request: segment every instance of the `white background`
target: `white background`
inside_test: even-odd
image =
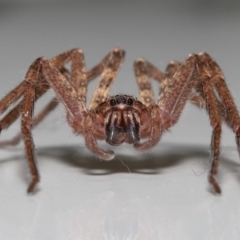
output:
[[[114,149],[117,157],[111,162],[106,163],[98,159],[86,150],[82,136],[74,136],[66,123],[64,108],[60,107],[46,119],[34,132],[34,136],[41,179],[37,192],[33,195],[27,195],[26,190],[29,181],[29,174],[22,145],[0,150],[0,240],[25,239],[97,239],[141,239],[175,239],[240,239],[240,183],[239,160],[232,132],[224,126],[222,141],[221,160],[218,177],[223,192],[219,197],[212,192],[207,180],[209,165],[209,147],[211,136],[211,129],[207,114],[188,104],[179,122],[170,132],[165,134],[156,148],[144,154],[135,152],[131,146],[124,145]],[[236,1],[151,1],[92,1],[0,1],[0,59],[1,81],[0,96],[2,97],[19,83],[33,60],[41,56],[49,58],[72,48],[79,47],[84,50],[88,69],[98,62],[114,47],[124,48],[127,53],[125,61],[111,91],[113,95],[119,93],[138,95],[132,67],[133,61],[138,57],[145,57],[163,70],[169,61],[174,60],[182,61],[192,52],[206,51],[214,57],[224,71],[228,85],[232,92],[238,107],[240,106],[239,87],[240,65],[240,29],[240,4]],[[20,130],[19,121],[1,134],[1,139],[9,139]],[[36,112],[53,96],[55,92],[51,91],[37,104]],[[88,90],[91,98],[94,87],[93,83]],[[103,143],[99,143],[104,147],[109,148]],[[156,94],[158,90],[155,83]]]

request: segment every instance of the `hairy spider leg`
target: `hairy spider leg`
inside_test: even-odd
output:
[[[24,79],[24,81],[8,94],[0,101],[0,110],[1,110],[0,114],[1,114],[6,110],[14,103],[21,98],[24,94],[26,82]],[[22,101],[17,105],[0,121],[0,125],[1,129],[2,130],[10,126],[19,116],[22,111],[22,107],[23,101]],[[51,59],[52,64],[56,67],[60,69],[65,64],[69,61],[70,51],[68,51],[55,57]],[[49,88],[48,84],[43,80],[43,81],[40,85],[36,87],[36,92],[35,101],[37,101]],[[38,76],[41,77],[43,76]]]
[[[162,90],[163,92],[165,87],[166,86],[177,70],[181,63],[177,61],[171,61],[167,66],[164,73],[160,71],[154,66],[149,62],[147,62],[148,67],[149,65],[152,67],[147,69],[149,77],[150,76],[161,84],[160,92],[160,94]],[[192,92],[189,97],[190,102],[202,109],[206,109],[206,103],[202,94],[198,92],[195,86],[195,90],[201,95],[196,95],[196,93]],[[221,115],[224,121],[229,125],[229,121],[227,118],[226,107],[217,99],[218,108]],[[198,56],[200,57],[204,55],[203,54]]]
[[[240,119],[238,111],[230,92],[225,81],[224,75],[221,69],[218,65],[212,58],[211,56],[206,53],[200,53],[199,56],[202,62],[206,62],[208,65],[208,67],[211,71],[211,81],[214,85],[221,100],[225,110],[225,111],[222,112],[225,113],[225,120],[228,125],[233,131],[236,135],[236,141],[238,149],[239,154],[240,156]]]
[[[67,111],[68,121],[69,125],[74,129],[76,133],[84,135],[85,139],[86,145],[90,151],[101,158],[107,160],[111,160],[114,156],[114,152],[110,151],[99,148],[96,140],[93,134],[93,119],[92,112],[87,111],[85,105],[78,96],[74,88],[65,80],[64,76],[60,73],[58,69],[54,68],[49,61],[43,58],[41,61],[42,69],[44,76],[47,80],[56,93],[58,97],[64,105]],[[100,79],[100,87],[101,85],[101,79],[105,80],[109,80],[113,77],[115,77],[115,73],[119,68],[125,52],[120,49],[114,49],[111,53],[111,60],[107,64]],[[112,69],[113,73],[109,70]],[[121,59],[121,61],[118,60]]]
[[[12,104],[21,98],[23,94],[25,87],[25,80],[23,82],[2,99],[0,103],[1,114]],[[72,51],[65,52],[51,59],[50,62],[57,68],[61,69],[61,73],[64,74],[65,78],[72,82],[69,75],[67,77],[67,70],[61,66],[65,65],[70,59],[71,53],[76,50],[70,50]],[[19,116],[22,111],[22,100],[18,105],[13,108],[4,118],[0,120],[0,126],[2,130],[10,126]],[[109,53],[102,61],[91,69],[87,74],[88,83],[98,75],[101,74],[106,64],[107,59],[109,58]],[[36,116],[33,127],[35,127],[48,113],[47,109],[53,110],[53,105],[58,104],[55,98],[43,109],[43,113],[40,112],[39,115],[42,116],[45,112],[44,117],[40,117],[40,118]],[[36,88],[37,93],[35,97],[35,101],[37,101],[49,88],[48,84],[42,84]],[[0,142],[0,146],[12,144],[17,144],[18,141],[13,140],[20,138],[16,136],[12,141]]]
[[[210,123],[213,129],[212,135],[211,146],[211,169],[209,175],[209,181],[212,185],[217,193],[221,193],[221,191],[220,186],[219,186],[215,177],[219,163],[220,149],[222,126],[221,115],[218,108],[217,99],[215,95],[213,86],[211,83],[212,76],[211,75],[211,69],[209,69],[206,63],[202,61],[198,56],[197,58],[198,80],[197,84],[196,85],[196,89],[198,92],[202,92],[204,98],[206,102],[206,109],[209,115],[210,119]]]
[[[240,121],[238,112],[235,104],[228,88],[224,79],[224,76],[220,68],[217,64],[208,54],[204,53],[200,53],[198,56],[198,62],[200,81],[195,87],[196,92],[200,94],[199,96],[192,96],[191,101],[201,108],[205,108],[209,112],[211,124],[215,130],[213,131],[213,135],[211,145],[211,162],[212,166],[209,175],[209,182],[213,185],[216,192],[220,193],[221,190],[214,177],[217,173],[217,169],[219,164],[220,147],[220,143],[221,129],[219,121],[219,115],[223,119],[228,126],[235,132],[236,136],[236,141],[238,149],[238,152],[240,152]],[[215,89],[219,97],[215,95],[214,89]]]
[[[25,85],[24,96],[22,102],[22,110],[21,131],[23,139],[25,145],[25,149],[30,170],[32,176],[32,180],[28,188],[28,192],[33,192],[35,185],[39,182],[40,178],[39,173],[37,167],[35,154],[34,147],[34,143],[32,137],[32,126],[34,122],[33,118],[34,106],[36,98],[37,92],[36,90],[40,83],[46,81],[53,87],[52,82],[56,84],[53,86],[58,86],[58,97],[63,95],[64,88],[66,92],[68,91],[73,92],[73,96],[69,95],[67,100],[70,101],[74,100],[78,97],[74,95],[73,87],[70,84],[58,70],[55,67],[51,69],[59,72],[61,76],[65,79],[65,82],[62,81],[56,82],[59,79],[54,79],[50,84],[48,77],[44,74],[44,63],[47,62],[50,64],[45,58],[39,58],[31,65],[26,75],[25,80]],[[82,108],[81,101],[76,107],[72,101],[72,105],[68,104],[70,107],[69,112],[77,111],[79,107]]]
[[[22,112],[23,104],[23,100],[22,100],[12,109],[0,120],[0,124],[1,130],[3,130],[7,128],[14,122],[15,122]],[[35,101],[37,101],[49,88],[49,86],[48,85],[43,83],[37,90],[36,88],[36,92]],[[23,97],[26,86],[24,82],[24,90],[21,97]],[[7,107],[7,108],[11,106],[11,104],[9,104]],[[4,101],[2,103],[5,104]],[[1,102],[0,105],[1,106]]]
[[[212,108],[218,107],[216,109],[218,117],[217,118],[221,117],[225,122],[233,131],[236,135],[236,140],[239,154],[240,156],[240,124],[239,115],[235,104],[228,88],[227,87],[222,71],[218,65],[208,54],[204,53],[200,53],[197,57],[198,58],[197,62],[198,64],[199,72],[204,68],[206,69],[205,74],[211,75],[208,80],[211,84],[201,81],[194,85],[195,93],[193,91],[189,96],[189,100],[193,103],[200,108],[205,108],[209,113],[209,105],[213,106]],[[169,64],[166,69],[165,74],[162,74],[156,67],[153,72],[160,72],[159,76],[163,75],[162,79],[156,79],[161,83],[160,96],[161,92],[165,92],[165,88],[171,80],[181,64],[175,61]],[[214,177],[217,172],[219,153],[214,154],[214,150],[218,144],[218,137],[214,137],[214,133],[213,134],[213,139],[211,144],[212,148],[212,167],[210,173],[209,179],[210,183],[214,186],[215,191],[219,192],[221,191]],[[207,103],[206,100],[208,95],[207,90],[203,91],[203,88],[206,84],[211,85],[215,88],[217,92],[219,97],[216,97],[214,90],[210,87],[212,93],[210,95],[215,99],[213,104],[211,99],[210,102],[212,103]],[[201,63],[199,63],[201,61],[204,66],[200,67]],[[148,72],[149,77],[152,74]],[[153,69],[148,69],[149,72]],[[200,95],[196,95],[197,92]],[[219,133],[215,134],[219,136]]]
[[[165,73],[163,73],[157,69],[154,65],[144,59],[140,58],[135,62],[134,66],[138,84],[139,86],[141,99],[147,106],[154,106],[152,103],[149,105],[149,100],[146,100],[146,98],[151,99],[150,101],[153,101],[153,94],[151,85],[149,77],[158,81],[161,85],[158,103],[162,101],[160,97],[164,98],[167,94],[171,95],[169,89],[169,85],[174,84],[172,79],[177,70],[180,66],[180,63],[176,61],[171,61],[167,67]],[[155,128],[153,132],[157,131],[159,134],[152,134],[148,141],[144,143],[137,144],[136,147],[139,150],[146,150],[157,144],[160,139],[162,132],[167,129],[174,124],[173,119],[170,119],[170,114],[164,109],[163,111],[155,110],[155,120],[153,120],[151,126]],[[188,70],[190,65],[191,65],[190,61],[186,61],[183,67],[181,67],[181,71],[183,71],[183,76],[179,76],[179,74],[176,76],[179,80],[179,77],[186,78],[188,83],[179,82],[177,87],[179,92],[184,95],[185,90],[186,92],[186,96],[178,96],[184,102],[189,98],[191,89],[194,83],[193,79],[194,71],[188,75]],[[172,106],[181,110],[184,106],[183,104],[178,102],[177,103],[178,106],[174,106],[174,100],[177,100],[177,95],[176,98],[172,99]],[[157,122],[156,116],[158,116],[164,122]],[[185,89],[181,93],[181,88]],[[161,126],[155,126],[155,124],[159,125]]]
[[[150,62],[142,58],[140,58],[136,60],[135,65],[142,64],[142,62],[144,62],[142,66],[144,66],[144,70],[141,70],[146,72],[145,74],[150,78],[151,78],[159,82],[160,86],[159,90],[159,94],[161,94],[161,93],[168,84],[168,83],[171,79],[179,67],[180,67],[181,63],[177,61],[171,61],[167,66],[164,73],[162,72]],[[200,108],[205,108],[205,100],[200,96],[193,93],[189,96],[189,100],[194,104]],[[220,112],[222,113],[224,110],[224,106],[218,101],[219,106],[223,111]],[[143,87],[139,87],[140,91],[139,93],[141,97],[141,89],[145,90],[144,89]],[[143,101],[145,100],[140,97],[140,101],[145,102]],[[139,80],[137,80],[138,84],[139,86]],[[224,118],[225,114],[223,114]]]
[[[71,81],[70,82],[73,87],[77,93],[78,96],[84,104],[86,107],[86,98],[88,82],[87,80],[86,69],[85,65],[84,56],[82,50],[78,49],[72,53],[71,60],[72,65],[71,68],[71,73],[70,71],[71,78],[70,76]]]
[[[23,82],[3,98],[0,102],[0,104],[1,114],[15,102],[21,98],[24,94],[24,93],[26,86],[26,81],[23,81]],[[0,126],[1,130],[8,128],[11,124],[17,120],[20,115],[22,111],[23,105],[23,100],[22,100],[0,120]],[[55,57],[50,60],[54,66],[60,68],[70,60],[71,51],[70,51],[63,53]],[[37,86],[36,87],[36,93],[34,101],[36,102],[49,88],[49,86],[46,81],[42,80],[42,83]],[[17,144],[19,141],[19,135],[21,134],[17,134],[12,140],[0,142],[0,146],[13,145]],[[39,77],[42,78],[41,72],[40,75]]]
[[[134,148],[139,151],[144,151],[148,150],[154,146],[159,142],[163,131],[161,123],[161,113],[159,108],[158,105],[154,104],[150,104],[147,108],[148,114],[150,116],[151,120],[151,128],[150,135],[147,140],[143,142],[139,142],[135,144],[134,143]]]
[[[149,76],[149,71],[147,62],[142,58],[140,58],[136,60],[134,64],[134,69],[135,75],[139,88],[140,101],[146,106],[148,106],[155,103],[154,96],[154,94],[151,82]]]
[[[88,83],[99,76],[100,75],[101,75],[106,66],[109,61],[110,57],[111,59],[112,51],[110,51],[99,63],[90,69],[87,73],[87,77]]]
[[[69,51],[59,55],[55,57],[50,60],[53,65],[58,68],[61,68],[60,71],[69,82],[74,82],[74,80],[71,80],[70,75],[66,68],[61,67],[69,61]],[[45,117],[57,107],[59,103],[56,97],[54,97],[34,118],[32,128],[34,128],[41,122],[42,122]],[[10,111],[0,122],[1,129],[4,129],[10,126],[19,116],[22,111],[22,101]],[[101,61],[86,73],[88,83],[102,73],[110,57],[111,52],[104,57]],[[1,100],[0,106],[5,106],[8,101],[9,105],[13,103],[19,99],[24,90],[25,82],[23,81],[19,86],[15,88],[13,94],[11,93]],[[16,145],[22,140],[22,136],[21,132],[14,136],[11,140],[0,141],[0,147],[12,145]],[[49,85],[45,84],[43,89],[43,84],[35,90],[38,92],[35,97],[35,101],[45,93],[49,89]],[[73,85],[78,88],[78,84]],[[18,94],[20,96],[17,98]],[[81,84],[80,85],[81,88]]]
[[[51,112],[58,106],[58,100],[55,98],[53,98],[39,113],[35,116],[33,120],[32,129],[36,128],[37,125]],[[20,131],[19,133],[15,135],[12,139],[3,141],[0,141],[0,147],[8,146],[12,145],[11,146],[19,144],[22,139],[22,134]]]
[[[192,87],[199,86],[197,89],[201,86],[204,96],[206,100],[206,104],[210,119],[210,122],[213,129],[212,139],[211,144],[211,150],[212,154],[211,159],[212,165],[209,176],[209,181],[212,185],[216,192],[220,193],[221,191],[219,186],[215,178],[216,173],[219,160],[220,143],[221,131],[221,117],[217,106],[217,102],[212,85],[210,83],[210,77],[209,72],[205,65],[199,58],[199,56],[191,54],[187,59],[178,69],[175,73],[163,92],[160,94],[159,101],[159,105],[164,117],[162,118],[166,128],[170,128],[177,122],[185,104],[191,94]]]
[[[26,75],[25,80],[25,88],[23,94],[24,94],[22,102],[18,105],[21,106],[23,112],[21,122],[21,132],[25,146],[25,149],[30,170],[32,178],[32,180],[28,188],[28,192],[32,192],[37,182],[39,182],[40,178],[37,166],[34,148],[34,144],[31,131],[32,129],[33,119],[34,105],[38,95],[43,94],[48,88],[43,89],[45,90],[35,91],[40,82],[45,81],[42,74],[42,65],[41,65],[43,58],[40,58],[33,62],[33,63],[30,67]]]
[[[145,151],[156,145],[160,140],[162,133],[162,127],[160,122],[161,116],[159,107],[155,104],[153,88],[151,83],[150,78],[154,78],[160,82],[163,80],[164,74],[161,72],[153,65],[142,58],[140,58],[135,61],[134,65],[134,69],[135,75],[139,89],[140,100],[147,108],[147,112],[151,119],[151,130],[149,138],[146,141],[134,144],[135,148],[140,151]]]
[[[201,62],[199,63],[196,55],[190,55],[188,59],[179,67],[177,62],[176,67],[173,65],[169,72],[166,71],[165,77],[161,81],[161,87],[159,96],[158,103],[160,109],[161,125],[163,126],[163,130],[167,129],[173,126],[177,122],[185,104],[191,95],[192,89],[197,79],[197,74],[201,74],[197,70],[196,64],[198,63],[198,67],[202,70],[202,68],[200,68]],[[211,124],[213,128],[212,146],[213,158],[212,162],[219,158],[219,154],[216,149],[220,148],[221,122],[219,114],[217,112],[217,104],[212,91],[211,87],[206,80],[204,82],[204,76],[201,76],[201,81],[203,88],[205,87],[204,93],[208,95],[208,100],[207,104],[209,107],[209,112]],[[210,181],[215,188],[216,192],[220,192],[220,189],[213,175],[215,172],[211,176]],[[212,169],[216,169],[212,165]],[[146,77],[147,73],[146,71],[145,75]],[[142,90],[140,86],[140,92]]]
[[[0,115],[2,115],[8,108],[11,105],[17,101],[22,97],[25,87],[25,82],[23,81],[14,89],[9,93],[2,99],[1,98],[0,105]],[[1,130],[5,127],[0,124],[0,130]]]
[[[35,101],[49,89],[49,82],[47,83],[44,75],[42,71],[42,64],[45,58],[39,58],[31,65],[26,75],[24,83],[22,83],[5,97],[0,103],[0,108],[5,111],[10,105],[16,101],[23,95],[23,100],[14,108],[1,120],[0,124],[5,128],[9,126],[13,122],[17,119],[22,111],[21,131],[25,145],[25,149],[32,178],[32,180],[28,188],[28,192],[32,192],[36,184],[39,180],[39,175],[35,159],[34,144],[32,138],[31,133],[33,122],[33,117],[34,105]],[[74,49],[58,56],[52,59],[50,64],[54,64],[55,71],[57,69],[55,66],[61,68],[65,64],[71,59],[71,54],[78,50]],[[11,93],[15,93],[16,91],[18,92],[14,95]],[[65,78],[64,78],[66,82],[70,85]],[[6,122],[7,119],[10,122]]]
[[[54,97],[34,118],[33,120],[32,129],[36,127],[44,118],[58,106],[58,101],[56,97]],[[19,104],[8,113],[0,122],[6,128],[12,124],[19,116],[20,112],[22,112],[22,102]],[[22,139],[22,135],[20,131],[19,133],[14,136],[11,140],[0,141],[0,147],[12,145],[17,145]],[[49,88],[49,85],[45,84],[44,90],[43,88],[42,90],[43,85],[40,86],[42,87],[35,90],[38,92],[35,97],[35,102],[36,102],[38,98],[44,94]],[[67,70],[65,68],[61,68],[61,73],[69,80],[70,77]],[[39,95],[40,88],[41,90],[40,94]]]
[[[215,177],[219,163],[220,146],[221,130],[221,118],[223,118],[230,127],[234,130],[236,129],[236,137],[239,149],[239,143],[238,126],[240,126],[239,121],[239,116],[233,101],[231,97],[228,89],[225,83],[222,72],[218,66],[210,57],[210,56],[203,53],[195,55],[195,63],[190,64],[190,69],[197,69],[197,78],[195,78],[195,84],[193,85],[191,84],[200,95],[201,96],[196,96],[192,95],[191,100],[197,100],[197,104],[201,106],[201,107],[205,107],[209,114],[210,118],[210,122],[213,129],[212,139],[211,144],[211,169],[209,175],[209,181],[212,185],[217,193],[221,193],[221,190],[215,178]],[[172,110],[171,117],[170,125],[169,127],[176,123],[181,112],[182,111],[181,106],[183,106],[185,102],[180,95],[179,99],[180,107],[178,102],[176,110]],[[215,86],[220,98],[222,102],[219,101],[214,92],[213,86]],[[229,116],[224,109],[228,109],[232,112],[235,114]],[[178,71],[173,75],[173,80],[179,72],[183,72],[183,70]],[[220,81],[220,87],[216,87],[216,82]],[[192,54],[187,60],[193,58]],[[160,102],[163,102],[163,99],[160,99]],[[228,105],[225,105],[225,102],[228,102]],[[186,92],[184,89],[184,95]],[[229,120],[230,118],[235,120]],[[181,95],[181,91],[179,94]]]
[[[171,77],[172,77],[180,63],[172,61],[167,67],[165,73],[158,70],[154,65],[142,58],[140,58],[135,61],[134,66],[135,74],[139,88],[140,99],[148,108],[149,115],[151,116],[151,133],[149,138],[146,142],[135,144],[135,147],[137,150],[144,151],[151,148],[159,142],[163,131],[164,131],[164,126],[161,122],[161,113],[158,105],[154,104],[154,98],[150,78],[157,80],[161,84],[160,93],[161,96],[161,92],[164,92],[165,88],[168,84]]]
[[[224,79],[224,76],[222,71],[218,64],[217,64],[209,54],[202,52],[198,56],[203,63],[207,64],[211,77],[210,81],[217,91],[219,98],[216,97],[217,104],[219,112],[222,118],[225,122],[233,131],[236,135],[236,139],[238,150],[240,156],[240,123],[239,114],[230,92]],[[206,108],[206,100],[205,102],[203,91],[201,91],[201,86],[199,89],[196,85],[195,90],[200,94],[198,95],[191,94],[193,95],[190,98],[191,102],[201,108]]]
[[[33,123],[34,101],[36,93],[36,87],[40,84],[42,79],[38,77],[42,74],[44,80],[46,80],[50,86],[54,89],[56,93],[58,98],[62,100],[69,114],[73,115],[79,119],[82,118],[82,113],[85,109],[84,104],[78,97],[76,92],[69,82],[65,78],[58,69],[53,66],[49,61],[44,58],[39,58],[32,64],[27,73],[25,78],[26,84],[24,93],[23,106],[23,111],[22,115],[21,128],[23,140],[25,145],[25,149],[31,174],[32,176],[32,180],[28,188],[28,192],[32,192],[36,184],[40,179],[39,174],[37,168],[35,157],[34,145],[31,132]],[[48,72],[49,68],[51,68],[51,73]]]
[[[116,48],[114,49],[113,49],[108,59],[105,67],[100,77],[96,90],[95,90],[89,106],[89,110],[93,110],[101,103],[105,101],[108,96],[111,87],[113,82],[115,79],[119,69],[122,64],[123,61],[125,56],[125,51],[124,51],[120,49]]]

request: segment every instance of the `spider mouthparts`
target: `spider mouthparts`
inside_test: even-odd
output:
[[[135,120],[130,121],[127,117],[127,120],[125,114],[125,119],[122,115],[117,115],[122,118],[120,122],[117,121],[120,119],[115,118],[113,113],[111,117],[110,117],[108,122],[105,127],[106,135],[106,142],[107,142],[111,145],[119,145],[123,143],[124,142],[131,144],[136,144],[139,140],[140,139],[139,134],[139,125],[138,121],[134,119]]]
[[[111,145],[118,145],[122,143],[124,141],[118,141],[120,140],[119,137],[118,137],[121,132],[121,128],[117,127],[115,124],[111,126],[109,125],[106,126],[106,141]]]
[[[129,124],[127,134],[128,132],[128,136],[132,143],[136,144],[140,139],[139,134],[139,124],[134,124],[136,125]]]

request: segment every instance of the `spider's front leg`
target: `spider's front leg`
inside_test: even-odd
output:
[[[77,78],[80,76],[83,78],[80,82],[82,83],[74,88],[68,81],[65,81],[65,79],[58,69],[54,68],[49,61],[43,58],[41,62],[44,76],[51,86],[55,91],[58,97],[65,106],[67,111],[67,116],[69,124],[73,128],[75,132],[79,134],[84,135],[86,144],[89,150],[99,157],[106,160],[110,160],[114,158],[114,154],[112,151],[101,149],[98,145],[96,139],[105,139],[104,126],[104,120],[98,119],[94,113],[94,110],[88,111],[85,106],[86,96],[86,85],[83,80],[87,81],[86,75],[80,74],[74,74],[78,70],[72,69],[73,75]],[[123,60],[125,55],[124,51],[120,49],[114,49],[107,57],[107,62],[105,59],[106,65],[101,76],[97,90],[90,105],[90,108],[93,109],[106,98],[111,84],[116,75]],[[78,66],[74,64],[73,68]],[[77,80],[72,81],[77,83]],[[78,93],[74,90],[77,89]]]
[[[78,92],[80,96],[82,95],[85,100],[86,96],[86,90],[87,88],[86,83],[84,78],[82,83],[78,76],[81,74],[87,78],[87,84],[102,73],[110,57],[111,52],[105,57],[95,66],[91,69],[85,75],[84,70],[84,60],[81,55],[79,56],[78,49],[74,49],[63,53],[51,59],[50,61],[55,67],[59,69],[62,74],[63,74],[67,81],[71,82],[75,88]],[[15,102],[23,95],[25,87],[25,81],[24,81],[13,90],[0,101],[0,115],[13,103]],[[17,105],[6,114],[0,121],[0,131],[9,127],[19,116],[22,111],[23,105],[23,101],[20,101]],[[35,128],[46,116],[58,106],[58,101],[55,96],[34,118],[33,128]],[[5,146],[13,145],[17,145],[21,140],[22,136],[21,132],[9,140],[0,141],[0,147]],[[49,84],[42,84],[37,86],[37,94],[35,94],[35,103],[49,88]],[[72,68],[77,70],[73,71],[71,75],[67,69],[62,66],[72,60]]]
[[[47,80],[56,93],[58,98],[64,105],[67,111],[67,115],[69,124],[73,128],[76,133],[84,135],[86,140],[87,146],[91,151],[102,158],[107,159],[111,159],[113,153],[110,151],[100,149],[97,145],[96,139],[94,137],[92,133],[93,124],[92,117],[85,107],[85,99],[81,99],[74,88],[64,77],[59,71],[59,70],[53,67],[49,61],[45,59],[41,59],[41,63],[42,69],[44,76]]]
[[[142,120],[142,125],[141,138],[145,138],[148,137],[148,140],[142,143],[135,144],[135,148],[138,150],[143,151],[147,150],[151,148],[158,143],[163,132],[167,127],[162,124],[161,120],[164,116],[160,110],[159,105],[155,104],[154,98],[154,94],[150,79],[151,78],[155,79],[161,84],[160,93],[163,92],[168,84],[169,79],[173,76],[180,64],[178,62],[172,61],[168,66],[165,73],[158,70],[154,65],[142,58],[140,58],[135,61],[134,65],[134,69],[136,78],[139,88],[140,100],[147,108],[148,115],[147,119],[151,119],[149,123],[144,116]],[[149,124],[151,127],[149,132]],[[148,125],[148,127],[143,127]]]
[[[154,98],[154,94],[152,86],[149,77],[156,78],[160,83],[163,75],[160,71],[156,71],[156,67],[146,61],[142,58],[140,58],[135,61],[134,66],[134,70],[136,79],[139,87],[140,96],[140,100],[147,108],[145,113],[144,111],[141,118],[140,138],[144,138],[148,137],[148,140],[144,142],[134,144],[135,148],[140,151],[145,151],[151,148],[157,144],[160,140],[162,133],[162,127],[160,121],[161,115],[159,107],[155,103]],[[145,117],[147,112],[148,117]],[[150,124],[150,129],[149,127]]]

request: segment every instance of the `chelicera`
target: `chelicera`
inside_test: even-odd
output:
[[[105,141],[111,145],[119,145],[125,142],[129,144],[137,144],[140,139],[139,135],[140,119],[141,112],[145,106],[141,102],[137,101],[137,99],[131,96],[123,95],[117,95],[112,97],[111,97],[97,107],[95,113],[100,115],[101,113],[104,120],[105,118],[105,132],[106,136]]]
[[[114,152],[99,147],[96,140],[104,140],[111,145],[119,145],[123,143],[133,144],[135,150],[145,151],[156,145],[160,140],[162,134],[174,126],[177,122],[187,101],[190,101],[199,107],[207,110],[212,128],[211,153],[211,167],[208,179],[217,193],[222,192],[215,178],[219,164],[220,142],[223,121],[235,132],[238,150],[240,153],[240,118],[235,103],[225,82],[223,74],[217,63],[206,53],[192,54],[182,63],[174,61],[169,64],[164,73],[158,70],[154,65],[142,58],[137,59],[134,65],[135,74],[140,92],[140,99],[126,95],[109,96],[110,89],[125,56],[124,50],[115,48],[93,68],[87,71],[85,65],[83,52],[79,49],[74,49],[63,53],[49,60],[43,57],[36,59],[29,68],[23,81],[0,101],[0,114],[4,113],[12,104],[17,103],[3,117],[0,121],[0,130],[6,129],[21,115],[21,133],[9,141],[0,142],[0,146],[17,144],[21,139],[24,141],[25,149],[32,180],[28,188],[28,192],[32,192],[40,179],[35,157],[34,145],[31,131],[61,102],[66,108],[66,116],[68,123],[75,133],[83,136],[87,147],[92,153],[104,160],[110,160],[114,158]],[[34,115],[34,108],[35,102],[50,88],[54,89],[56,96],[38,114]],[[88,107],[86,107],[86,95],[89,82],[100,75],[99,82]],[[155,101],[150,78],[157,80],[160,85],[159,96],[157,102]],[[71,68],[69,72],[64,65],[71,62]]]

